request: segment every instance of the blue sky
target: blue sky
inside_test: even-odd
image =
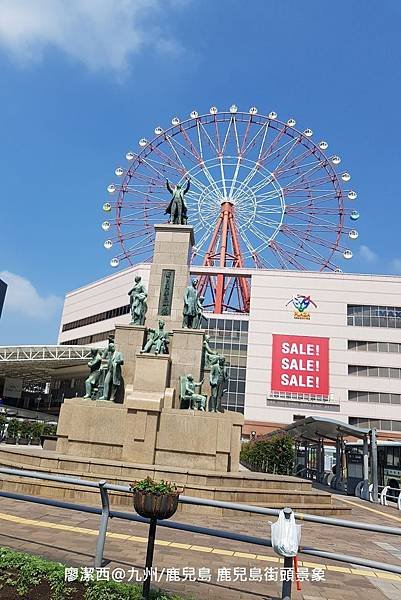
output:
[[[356,255],[348,269],[360,272],[401,273],[399,168],[400,162],[401,49],[399,32],[401,5],[397,0],[385,0],[379,5],[375,0],[339,0],[330,3],[317,0],[253,0],[252,4],[237,0],[0,0],[0,127],[1,235],[0,276],[11,283],[0,325],[0,344],[55,343],[63,296],[68,291],[110,273],[109,256],[103,248],[104,235],[100,228],[105,189],[128,149],[136,148],[139,137],[149,137],[155,126],[169,124],[173,116],[186,116],[193,108],[205,113],[212,104],[224,109],[235,103],[244,110],[255,104],[262,114],[275,110],[284,119],[294,116],[300,125],[313,128],[317,138],[324,137],[352,175],[352,186],[358,193],[357,206],[361,213],[358,242],[353,246]]]

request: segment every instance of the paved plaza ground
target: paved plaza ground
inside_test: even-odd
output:
[[[197,599],[242,600],[280,598],[280,582],[265,581],[266,575],[274,579],[275,569],[280,566],[272,550],[268,548],[158,527],[154,563],[160,572],[165,569],[159,587]],[[0,545],[36,554],[65,563],[71,567],[91,567],[96,544],[97,526],[99,517],[78,512],[59,509],[0,498]],[[401,576],[378,571],[365,570],[352,565],[308,557],[300,554],[300,567],[309,571],[309,576],[323,574],[324,581],[304,581],[300,592],[294,589],[292,598],[302,600],[358,600],[362,597],[367,600],[401,600]],[[394,564],[401,565],[401,540],[397,537],[309,523],[302,523],[302,545]],[[144,568],[148,525],[111,519],[104,555],[110,572],[120,567],[133,577]],[[268,518],[250,517],[221,518],[187,513],[176,515],[173,520],[258,536],[270,536]],[[361,502],[353,498],[342,498],[353,507],[349,519],[401,527],[401,515],[393,507],[383,507]],[[166,573],[174,581],[166,581]],[[197,580],[191,581],[195,573]]]

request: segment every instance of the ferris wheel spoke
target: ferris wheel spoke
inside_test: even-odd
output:
[[[281,166],[281,170],[285,171],[289,169],[300,168],[306,164],[303,161],[310,157],[315,151],[314,145],[306,149],[306,151],[302,152],[296,156],[285,161]],[[288,167],[287,165],[288,162]]]
[[[203,124],[198,120],[197,123],[198,133],[202,132],[203,134],[206,138],[208,142],[208,143],[213,150],[216,156],[217,155],[219,154],[219,151],[212,139],[207,132]]]
[[[316,167],[312,167],[306,171],[295,178],[291,181],[287,183],[286,184],[285,189],[290,188],[290,190],[292,185],[297,181],[298,181],[307,175],[308,175],[314,171]],[[315,182],[326,182],[331,180],[331,177],[326,173],[325,177],[315,180],[310,180],[310,183]]]
[[[320,264],[327,259],[317,250],[318,249],[309,243],[308,239],[299,236],[294,230],[288,231],[283,230],[282,233],[287,236],[291,238],[297,238],[298,242],[300,241],[303,244],[296,250],[297,256],[302,252],[306,253],[305,256],[311,260],[312,259]],[[335,247],[331,246],[330,247],[331,250],[335,251]]]
[[[273,173],[276,177],[280,170],[280,168],[294,149],[299,143],[300,142],[300,138],[298,137],[296,138],[295,138],[292,144],[291,144],[281,160],[274,168]],[[283,148],[286,146],[284,144]]]
[[[269,158],[273,153],[275,148],[282,138],[284,134],[284,129],[276,129],[277,133],[275,137],[273,139],[270,144],[264,152],[260,157],[259,162],[263,165]]]
[[[252,120],[252,116],[250,115],[247,122],[246,127],[246,129],[242,140],[241,147],[239,151],[239,155],[242,156],[244,152],[244,150],[246,146],[247,141],[250,130]]]

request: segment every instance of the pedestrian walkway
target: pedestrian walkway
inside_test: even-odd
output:
[[[154,564],[163,575],[158,586],[199,599],[240,600],[279,598],[281,584],[273,579],[279,575],[280,563],[278,557],[268,548],[158,527]],[[73,568],[92,567],[99,517],[87,514],[0,498],[0,545],[37,554],[62,562]],[[293,598],[301,600],[360,600],[361,595],[370,600],[401,600],[401,576],[331,561],[312,560],[300,554],[300,572],[315,580],[302,582],[302,592],[297,592],[294,585]],[[302,545],[401,565],[401,541],[398,537],[302,522]],[[142,571],[145,560],[147,533],[147,525],[111,519],[105,550],[108,570],[123,569],[127,574]],[[176,514],[174,520],[209,527],[213,527],[261,537],[270,535],[268,518],[218,518],[194,513]],[[341,497],[344,502],[352,502],[352,515],[348,518],[395,526],[397,521],[401,524],[399,513],[390,507],[383,507]]]

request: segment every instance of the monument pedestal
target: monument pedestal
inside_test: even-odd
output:
[[[145,331],[145,326],[137,325],[116,325],[115,330],[115,344],[119,351],[123,353],[124,359],[124,363],[122,366],[122,376],[126,387],[127,386],[132,385],[134,380],[136,362],[135,359],[136,354],[142,349],[144,343]]]
[[[141,396],[136,393],[127,397],[123,405],[102,401],[94,401],[86,399],[66,399],[61,408],[58,427],[57,453],[76,457],[95,458],[103,458],[143,464],[223,472],[238,471],[241,429],[243,424],[243,414],[227,411],[223,414],[170,408],[163,408],[163,398],[157,399],[154,392],[143,392]]]

